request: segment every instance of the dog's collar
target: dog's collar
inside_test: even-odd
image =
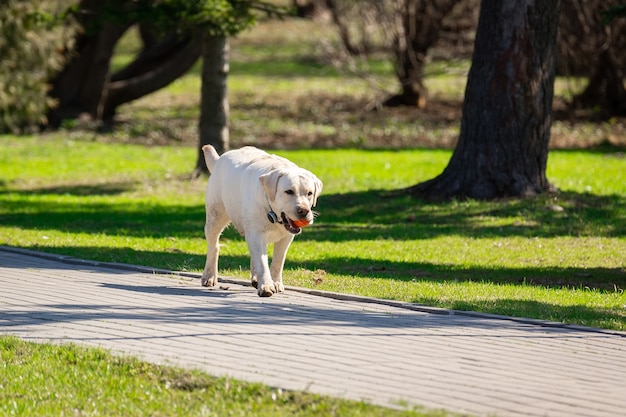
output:
[[[272,210],[271,210],[267,213],[267,217],[271,224],[272,223],[276,223],[281,224],[283,223],[279,218],[277,214]]]
[[[275,224],[273,223],[283,224],[283,223],[279,217],[275,212],[271,206],[270,202],[269,201],[269,197],[265,194],[268,206],[269,206],[269,210],[267,213],[267,217],[270,223]]]

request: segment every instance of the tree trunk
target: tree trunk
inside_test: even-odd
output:
[[[110,4],[92,0],[82,0],[77,17],[84,31],[76,38],[76,47],[72,58],[61,72],[51,81],[52,87],[49,95],[57,101],[57,106],[48,113],[49,126],[57,127],[63,119],[74,119],[84,115],[99,122],[112,120],[118,106],[153,92],[164,87],[182,75],[196,62],[200,55],[200,43],[190,35],[182,36],[176,33],[160,37],[151,23],[142,22],[139,26],[141,37],[144,42],[144,49],[131,64],[112,75],[108,71],[115,45],[121,37],[135,21],[131,19],[121,24],[119,19],[108,18]]]
[[[546,174],[555,70],[556,38],[560,1],[506,0],[482,0],[474,52],[465,95],[459,141],[448,165],[440,176],[408,189],[412,194],[430,199],[470,198],[487,200],[506,197],[522,197],[547,192],[550,188]]]
[[[401,92],[388,98],[383,102],[383,106],[389,107],[408,106],[416,107],[421,109],[426,106],[426,100],[428,91],[424,83],[424,68],[426,61],[426,50],[422,51],[417,51],[411,48],[402,48],[402,50],[396,50],[396,74],[400,83],[401,88]]]
[[[229,45],[227,37],[206,35],[202,43],[202,66],[201,109],[199,124],[199,132],[198,155],[195,169],[192,175],[193,179],[208,171],[201,148],[207,144],[212,144],[220,155],[229,148],[229,128],[228,124],[229,112],[229,107],[227,93],[227,80],[229,69],[228,57],[229,51]]]
[[[123,104],[137,99],[165,87],[186,73],[199,58],[202,44],[190,35],[181,39],[176,35],[170,35],[142,52],[137,59],[120,71],[112,75],[108,88],[108,93],[103,103],[102,118],[109,121],[114,117],[117,107]]]
[[[610,48],[607,48],[601,52],[589,78],[589,82],[583,92],[573,98],[572,105],[575,108],[598,108],[602,114],[601,115],[606,117],[626,115],[626,90],[624,86],[625,71],[617,62]]]
[[[391,107],[400,106],[414,106],[422,109],[426,105],[427,91],[424,81],[424,69],[428,52],[438,40],[443,26],[443,20],[460,0],[400,0],[401,6],[401,24],[395,37],[393,44],[395,71],[401,86],[401,93],[390,97],[382,105]]]
[[[357,55],[368,52],[362,47],[363,45],[356,46],[353,42],[347,24],[340,14],[336,0],[326,0],[325,5],[329,12],[333,22],[337,27],[339,36],[346,51],[351,55]]]
[[[109,66],[114,47],[121,36],[129,26],[111,23],[103,23],[101,30],[94,34],[90,33],[84,33],[78,37],[75,55],[64,68],[51,82],[52,87],[49,95],[57,101],[57,106],[48,113],[49,124],[54,127],[58,126],[63,119],[74,119],[85,113],[95,120],[101,119],[103,101],[106,96],[109,77]]]
[[[559,27],[558,41],[557,74],[561,73],[570,76],[588,76],[588,83],[583,92],[575,96],[569,105],[572,110],[586,109],[592,117],[608,118],[614,116],[626,115],[626,90],[624,86],[626,56],[623,52],[626,48],[626,20],[618,18],[607,22],[605,13],[613,7],[617,7],[624,1],[620,0],[564,0]]]
[[[295,15],[302,18],[307,18],[315,20],[320,20],[324,19],[328,11],[325,0],[292,0],[292,6],[295,10]]]

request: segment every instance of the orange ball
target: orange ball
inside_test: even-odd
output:
[[[300,220],[293,221],[293,223],[298,227],[305,227],[309,225],[310,223],[308,220],[304,219]]]

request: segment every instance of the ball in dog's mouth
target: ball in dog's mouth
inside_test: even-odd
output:
[[[292,222],[298,227],[302,228],[307,226],[311,223],[309,220],[305,219],[300,219],[302,220],[296,220]]]
[[[293,234],[297,234],[301,233],[302,229],[283,212],[281,214],[281,218],[284,226],[286,230]]]

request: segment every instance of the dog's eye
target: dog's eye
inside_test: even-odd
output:
[[[294,195],[294,191],[290,189],[289,189],[284,192],[289,195]]]
[[[313,193],[314,192],[310,191],[307,193],[307,197],[308,195],[309,197],[313,195]]]

